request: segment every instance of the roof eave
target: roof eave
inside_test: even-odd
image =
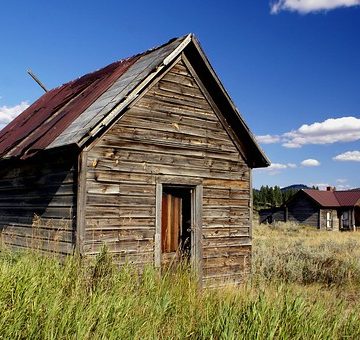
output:
[[[265,154],[257,142],[253,134],[245,122],[222,83],[210,63],[199,42],[196,37],[192,34],[190,34],[193,45],[197,51],[199,55],[215,82],[224,98],[228,103],[242,130],[247,135],[250,146],[247,151],[246,159],[247,163],[250,168],[257,168],[266,167],[270,166],[271,162]],[[241,139],[245,136],[241,134]]]

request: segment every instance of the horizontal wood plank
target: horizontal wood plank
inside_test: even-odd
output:
[[[230,279],[240,283],[248,270],[251,251],[250,224],[250,171],[224,125],[225,120],[220,120],[185,64],[180,60],[164,77],[142,96],[104,136],[99,139],[88,155],[86,227],[85,252],[92,256],[101,250],[105,243],[111,254],[119,259],[119,263],[125,263],[126,258],[140,265],[154,262],[155,230],[155,212],[156,183],[162,183],[184,185],[203,185],[201,243],[204,261],[203,265],[204,281],[209,282]],[[174,261],[172,254],[163,255],[162,263]]]

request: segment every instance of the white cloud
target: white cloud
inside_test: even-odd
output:
[[[353,188],[349,185],[340,185],[342,184],[336,186],[336,190],[348,190]]]
[[[259,143],[266,144],[271,144],[280,142],[280,136],[276,135],[272,135],[266,134],[268,135],[262,135],[256,136],[256,138]]]
[[[360,119],[353,117],[344,117],[340,118],[331,118],[321,122],[316,122],[310,125],[304,124],[299,129],[283,134],[283,146],[290,148],[298,148],[308,144],[330,144],[338,142],[346,142],[355,141],[360,139]]]
[[[348,190],[352,188],[348,183],[347,185],[348,179],[342,178],[338,178],[340,179],[336,179],[336,190]]]
[[[311,183],[307,185],[310,187],[314,186],[319,188],[319,190],[327,190],[328,187],[331,187],[336,188],[334,189],[338,191],[345,190],[349,190],[353,188],[351,185],[343,183],[338,182],[340,181],[344,181],[347,182],[347,180],[345,179],[337,179],[336,181],[337,183],[335,187],[332,185],[334,184],[324,183]]]
[[[287,165],[278,163],[273,163],[267,168],[265,168],[269,171],[275,170],[286,169],[287,167]]]
[[[22,101],[20,104],[11,107],[4,105],[6,106],[0,106],[0,129],[1,129],[10,122],[19,114],[27,108],[29,107],[29,105],[26,101]]]
[[[306,159],[301,162],[301,165],[305,167],[315,167],[320,165],[320,162],[318,160],[314,159]]]
[[[313,187],[314,186],[319,188],[319,190],[326,190],[327,187],[331,186],[330,184],[326,183],[312,183],[308,184],[309,187]]]
[[[360,162],[360,151],[347,151],[347,152],[340,154],[334,157],[333,156],[333,160],[340,161],[353,161]]]
[[[330,144],[340,142],[350,142],[360,140],[360,118],[356,118],[349,116],[351,117],[331,118],[324,121],[310,124],[305,124],[301,126],[296,130],[292,130],[281,135],[274,135],[258,136],[261,137],[266,137],[264,143],[272,141],[272,143],[281,142],[284,147],[289,148],[300,148],[305,145],[310,144]]]
[[[282,171],[286,169],[292,168],[296,168],[297,167],[296,164],[292,163],[285,164],[279,163],[273,163],[268,167],[255,169],[256,172],[261,173],[267,173],[270,175],[274,175],[278,174]]]
[[[359,6],[360,4],[360,0],[277,0],[271,4],[271,13],[276,14],[284,10],[293,11],[305,14],[311,12],[326,11],[331,10],[342,7],[346,7]]]

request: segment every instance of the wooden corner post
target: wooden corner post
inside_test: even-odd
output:
[[[85,233],[85,227],[86,219],[85,221],[86,199],[86,191],[87,157],[87,151],[82,151],[79,156],[78,163],[78,175],[77,192],[76,225],[76,246],[75,248],[77,253],[81,255],[83,254],[83,249]]]

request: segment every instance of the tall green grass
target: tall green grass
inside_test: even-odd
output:
[[[283,273],[280,263],[286,263],[285,258],[270,261],[269,257],[283,256],[286,248],[288,259],[298,252],[300,245],[316,257],[315,247],[320,255],[324,251],[316,245],[318,234],[312,231],[277,229],[273,230],[258,228],[254,231],[254,279],[241,287],[216,290],[199,290],[196,278],[186,267],[161,275],[154,269],[148,266],[141,274],[133,266],[124,266],[120,270],[114,266],[110,257],[104,252],[91,262],[83,263],[79,258],[71,257],[61,263],[55,258],[41,256],[35,252],[15,253],[3,251],[0,255],[0,338],[7,339],[133,339],[182,338],[242,339],[360,339],[360,306],[357,295],[358,278],[353,270],[346,272],[351,274],[348,280],[346,275],[335,285],[329,285],[322,275],[312,274],[312,279],[304,285],[304,279],[288,269]],[[342,234],[338,246],[342,250],[347,241]],[[332,248],[336,258],[335,236]],[[331,234],[324,234],[326,243]],[[272,268],[267,272],[265,262]],[[342,295],[343,290],[348,290],[348,295]],[[353,242],[359,242],[359,238],[355,238]],[[298,248],[291,245],[299,244]]]

